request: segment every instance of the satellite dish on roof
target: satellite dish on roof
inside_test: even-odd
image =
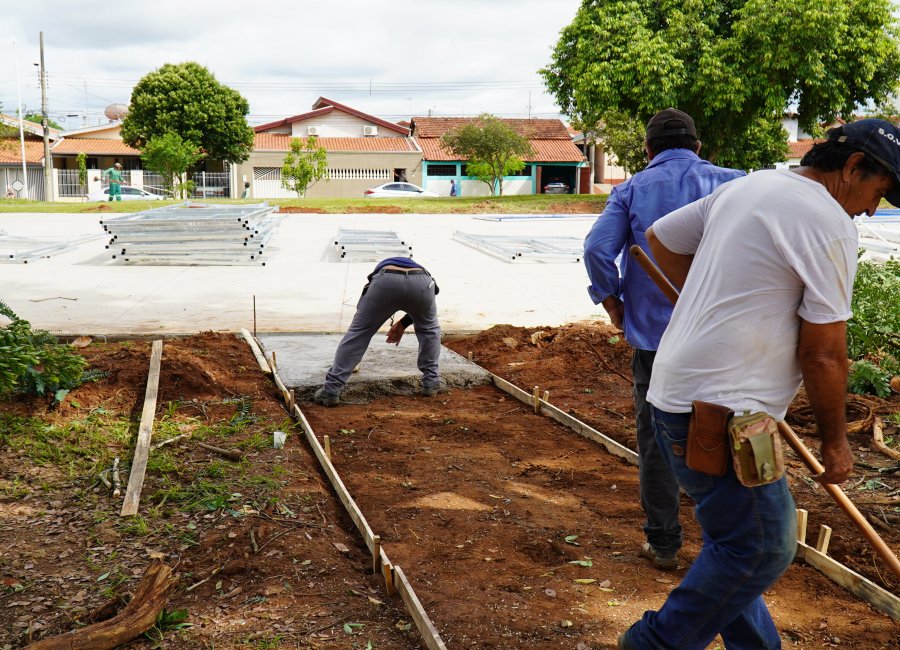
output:
[[[122,119],[128,113],[128,106],[120,103],[115,103],[106,107],[104,111],[105,116],[111,121],[117,121]]]

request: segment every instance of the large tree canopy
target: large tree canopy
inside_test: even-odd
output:
[[[133,89],[129,109],[122,126],[121,135],[127,145],[142,149],[149,140],[167,133],[176,133],[185,141],[200,147],[207,156],[214,159],[240,163],[248,158],[253,145],[253,131],[246,121],[250,105],[238,92],[219,83],[207,69],[193,61],[179,64],[167,64],[143,77]]]
[[[645,123],[656,111],[672,106],[688,112],[696,121],[704,156],[721,164],[750,168],[782,160],[786,150],[779,122],[786,110],[797,110],[801,127],[815,134],[818,122],[831,120],[837,115],[850,116],[859,106],[884,100],[894,89],[900,72],[897,23],[889,0],[659,0],[651,3],[638,0],[584,0],[572,23],[563,29],[548,66],[539,71],[562,110],[582,129],[591,130],[609,113],[621,112]]]

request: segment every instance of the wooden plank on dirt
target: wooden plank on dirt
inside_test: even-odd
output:
[[[900,598],[894,595],[837,561],[802,542],[798,542],[798,556],[829,578],[878,610],[895,620],[900,620]]]
[[[436,629],[430,620],[402,570],[399,566],[394,566],[394,573],[395,585],[426,645],[431,650],[447,650],[445,645]]]
[[[155,416],[163,344],[163,340],[157,340],[152,343],[149,371],[141,420],[139,427],[133,460],[125,497],[120,516],[128,516],[137,514],[139,501],[146,470],[153,424]]]
[[[299,407],[295,406],[294,413],[300,423],[309,444],[347,512],[362,535],[365,543],[370,552],[374,552],[374,534],[358,506],[353,499],[314,433],[311,427]],[[277,371],[272,374],[277,377]]]
[[[630,463],[636,465],[638,464],[638,457],[637,453],[603,434],[551,404],[541,399],[540,408],[542,413],[571,429],[586,438],[603,446],[613,455],[623,458]],[[531,405],[535,404],[536,395],[534,396],[496,375],[491,374],[492,380],[497,387],[527,404]]]
[[[241,329],[241,334],[250,347],[253,354],[257,361],[261,370],[266,374],[271,374],[271,370],[257,342],[247,329]]]

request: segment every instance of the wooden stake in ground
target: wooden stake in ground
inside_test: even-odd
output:
[[[153,423],[155,416],[163,344],[162,340],[153,341],[145,398],[132,465],[124,502],[120,513],[123,517],[137,514],[139,501],[147,464]]]
[[[156,561],[149,566],[128,605],[115,617],[87,627],[43,640],[27,646],[25,650],[109,650],[119,646],[139,636],[154,625],[159,614],[163,609],[168,591],[175,581],[171,576],[172,569],[163,563]]]

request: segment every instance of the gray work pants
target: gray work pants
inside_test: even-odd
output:
[[[366,292],[360,299],[352,322],[337,348],[332,365],[326,375],[324,387],[326,394],[340,394],[355,367],[359,364],[372,338],[381,326],[398,311],[404,311],[412,317],[419,348],[417,365],[423,376],[423,385],[435,386],[439,383],[438,364],[440,349],[440,328],[435,300],[435,282],[427,273],[409,274],[382,269],[371,281]]]
[[[648,541],[658,554],[671,558],[682,546],[682,531],[679,521],[679,507],[680,503],[679,488],[672,469],[659,449],[651,421],[651,405],[646,401],[646,397],[656,352],[652,351],[635,349],[632,361],[633,389],[636,417],[636,431],[639,459],[639,475],[641,504],[646,516],[644,531]]]

